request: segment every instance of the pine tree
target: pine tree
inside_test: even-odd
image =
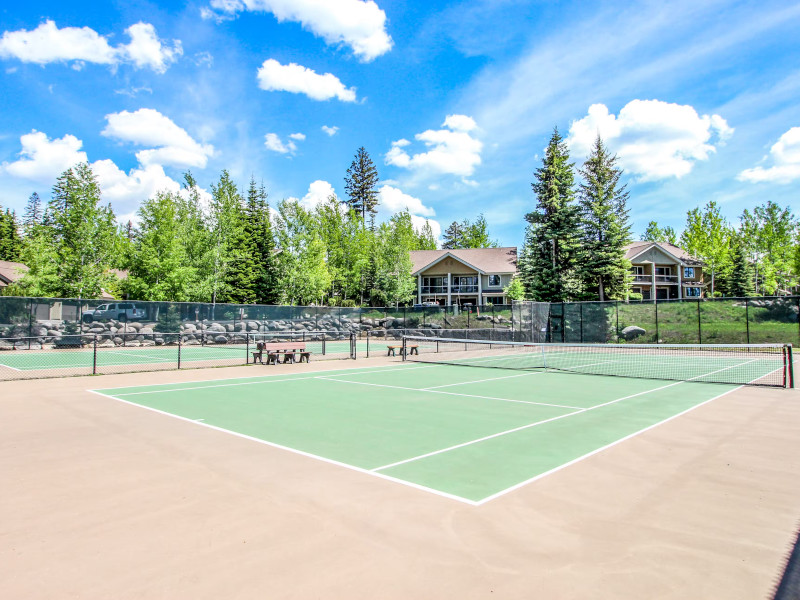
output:
[[[251,241],[251,259],[254,266],[253,291],[256,304],[277,304],[280,300],[280,291],[278,287],[278,277],[275,250],[275,243],[267,199],[267,193],[264,187],[256,188],[255,180],[251,177],[247,200],[247,223],[246,228],[247,236]]]
[[[631,230],[627,202],[629,195],[625,185],[618,184],[623,171],[616,166],[616,156],[611,156],[598,135],[591,154],[579,171],[583,178],[578,194],[583,220],[583,242],[581,268],[584,285],[587,289],[597,288],[599,300],[624,298],[630,284],[630,263],[625,259],[626,245],[631,241]]]
[[[751,266],[747,260],[743,246],[740,240],[733,240],[731,244],[731,264],[730,273],[727,284],[727,291],[731,296],[738,297],[745,297],[753,295],[753,275]]]
[[[361,215],[362,223],[365,225],[369,216],[371,230],[374,229],[374,219],[377,212],[378,198],[377,186],[379,181],[377,169],[372,161],[364,147],[360,147],[357,152],[353,161],[348,169],[345,179],[345,188],[348,195],[348,204],[350,208]]]
[[[22,241],[20,237],[16,214],[8,208],[3,212],[0,206],[0,260],[10,261],[15,262],[19,261],[22,251]]]
[[[214,302],[251,303],[255,301],[254,283],[255,277],[253,263],[248,259],[252,256],[251,241],[247,235],[244,201],[227,170],[223,170],[218,183],[212,185],[212,228],[214,240],[214,269],[215,275]]]
[[[42,203],[38,193],[35,192],[29,197],[23,217],[23,229],[27,237],[30,234],[34,228],[42,223],[43,213]]]
[[[569,301],[582,296],[582,285],[577,268],[581,238],[579,209],[575,201],[575,189],[573,163],[569,162],[568,148],[556,128],[548,145],[542,167],[537,169],[532,187],[537,199],[537,207],[525,216],[529,224],[519,266],[528,297],[538,301]]]
[[[444,231],[442,249],[457,249],[464,248],[464,232],[462,224],[455,221],[453,221],[449,227]]]

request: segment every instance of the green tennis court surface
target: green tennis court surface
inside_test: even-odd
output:
[[[91,348],[75,349],[18,350],[0,353],[0,367],[23,371],[83,368],[92,369],[95,351]],[[120,346],[111,348],[97,347],[97,367],[177,363],[178,346],[170,346]],[[181,346],[180,357],[182,363],[220,361],[238,361],[244,364],[248,356],[248,347],[243,344],[237,345]],[[348,354],[350,350],[350,341],[326,341],[325,354]],[[307,346],[317,355],[321,354],[321,342],[308,342]],[[255,347],[250,345],[249,350],[254,351]]]
[[[139,387],[93,390],[99,394],[310,456],[473,504],[483,503],[728,392],[737,386],[683,381],[675,382],[543,371],[517,371],[483,367],[408,363],[403,365]]]

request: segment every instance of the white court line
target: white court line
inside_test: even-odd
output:
[[[454,383],[437,386],[430,386],[426,388],[423,388],[423,391],[428,391],[447,387],[471,384],[505,379],[525,376],[530,375],[538,375],[546,372],[545,367],[541,367],[541,370],[537,371],[531,371],[520,374],[497,377],[465,382]],[[575,366],[570,368],[584,368],[601,364],[606,364],[615,361],[603,361],[599,362]],[[551,369],[560,370],[556,366]]]
[[[130,405],[190,423],[194,424],[258,443],[313,459],[392,482],[471,505],[476,506],[477,502],[469,499],[383,474],[328,458],[251,436],[226,429],[157,409],[129,401],[94,390],[86,390],[89,392]]]
[[[542,421],[532,423],[528,425],[512,429],[482,438],[466,442],[452,447],[439,450],[400,461],[374,469],[374,471],[378,471],[399,465],[419,460],[425,458],[484,441],[488,439],[505,435],[554,421],[570,417],[579,414],[584,413],[617,403],[625,400],[680,385],[692,380],[686,380],[672,383],[662,386],[630,395],[586,408],[576,410],[572,412]],[[734,366],[701,375],[694,378],[707,376],[721,371],[740,366],[739,364]]]
[[[15,371],[21,372],[24,370],[12,367],[3,363],[0,363],[0,367],[4,367]]]
[[[415,388],[398,386],[337,379],[333,379],[323,376],[319,376],[316,378],[344,383],[401,390],[458,396],[472,398],[484,399],[508,402],[572,409],[582,409],[582,407],[522,400],[495,397],[443,391],[426,388]]]
[[[291,375],[287,378],[279,379],[273,379],[273,377],[286,377],[286,374],[276,375],[270,376],[264,376],[269,378],[256,381],[250,381],[191,387],[174,388],[161,390],[151,390],[136,392],[124,392],[116,394],[120,396],[140,395],[162,393],[186,391],[201,390],[216,388],[250,385],[257,385],[269,383],[288,382],[318,378],[313,375],[302,377]],[[109,390],[114,389],[128,389],[132,387],[151,387],[154,385],[171,385],[169,384],[152,384],[149,386],[128,386],[124,388],[109,388]],[[425,368],[430,368],[434,365],[432,365],[417,367],[405,367],[404,370],[409,370]],[[233,379],[250,379],[248,378],[238,377]],[[367,371],[368,374],[376,371]],[[190,384],[195,382],[186,382]],[[87,390],[91,392],[96,390]]]

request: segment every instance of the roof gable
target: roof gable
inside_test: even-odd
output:
[[[410,255],[412,262],[412,273],[416,275],[432,267],[446,258],[451,258],[471,269],[481,274],[498,273],[516,273],[517,247],[504,247],[502,248],[452,249],[411,251]]]

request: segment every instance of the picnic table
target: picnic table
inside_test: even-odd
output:
[[[387,356],[396,356],[396,351],[399,349],[402,356],[403,351],[403,347],[400,343],[400,345],[387,345]],[[409,355],[419,354],[418,349],[418,345],[408,345],[407,350]]]
[[[309,362],[311,352],[307,350],[305,342],[258,342],[256,346],[258,351],[252,351],[253,359],[253,363],[258,362],[264,365],[263,354],[265,351],[267,355],[267,365],[272,364],[278,365],[281,355],[283,358],[283,364],[294,363],[298,361],[296,359],[299,354],[299,362]]]

